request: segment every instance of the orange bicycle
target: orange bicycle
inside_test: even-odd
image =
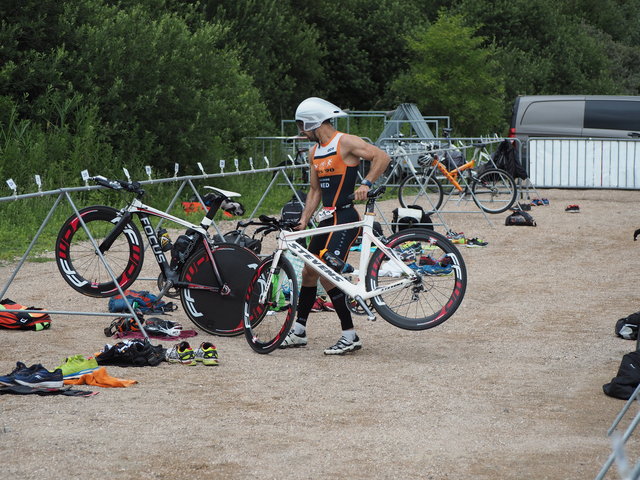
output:
[[[419,205],[425,212],[432,213],[442,207],[446,187],[448,196],[458,192],[462,200],[469,194],[478,207],[487,213],[498,214],[510,209],[517,199],[517,189],[514,178],[506,171],[484,164],[479,171],[474,170],[480,157],[490,162],[490,157],[484,150],[487,144],[481,143],[476,143],[472,145],[475,149],[471,159],[461,165],[451,165],[449,169],[441,160],[437,152],[429,152],[421,156],[418,160],[418,164],[426,169],[424,173],[408,176],[401,182],[398,192],[400,204],[404,207],[411,205]],[[438,176],[438,172],[446,184],[445,188]]]

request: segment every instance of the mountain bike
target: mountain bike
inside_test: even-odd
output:
[[[453,164],[448,167],[442,162],[438,153],[434,151],[422,155],[418,160],[419,165],[425,168],[425,173],[406,177],[401,184],[398,191],[399,200],[402,206],[415,205],[421,206],[425,212],[432,213],[442,206],[445,195],[445,187],[437,177],[437,171],[447,183],[448,190],[446,194],[460,193],[461,199],[470,194],[477,207],[488,213],[497,214],[509,210],[516,201],[517,191],[515,181],[511,175],[504,170],[490,167],[491,157],[484,151],[487,145],[483,143],[473,143],[474,153],[469,161],[460,165]],[[474,168],[482,161],[483,165],[481,169]]]
[[[244,305],[244,320],[245,336],[252,349],[259,353],[269,353],[280,345],[289,331],[294,320],[297,303],[296,275],[290,263],[282,253],[288,250],[310,268],[345,292],[348,307],[356,314],[365,314],[369,320],[375,320],[374,310],[391,325],[410,330],[425,330],[439,325],[452,316],[461,304],[466,290],[467,278],[465,263],[458,249],[440,233],[424,229],[406,229],[387,237],[377,237],[373,231],[376,199],[385,192],[385,187],[381,186],[369,191],[363,221],[291,232],[291,225],[266,216],[261,216],[259,224],[268,232],[278,232],[278,245],[276,251],[258,265],[246,293]],[[362,228],[362,241],[359,257],[359,267],[354,284],[343,275],[348,269],[333,270],[295,240],[352,228]]]
[[[220,207],[237,214],[238,204],[230,200],[240,194],[212,187],[203,201],[210,206],[199,226],[144,204],[141,200],[145,193],[139,182],[130,182],[97,176],[90,179],[96,183],[109,189],[136,194],[134,198],[120,210],[104,205],[89,206],[68,218],[60,230],[55,247],[55,256],[58,269],[67,283],[78,292],[88,296],[103,298],[119,294],[117,284],[123,291],[134,283],[142,269],[145,251],[141,234],[132,217],[137,217],[160,270],[157,282],[160,289],[159,299],[165,295],[180,299],[187,315],[194,324],[208,333],[226,336],[237,335],[243,332],[242,309],[247,286],[260,260],[252,251],[235,244],[225,243],[209,236],[208,229]],[[186,231],[171,244],[166,231],[153,228],[150,217],[158,217],[185,227]],[[168,261],[165,253],[170,251],[172,258]]]

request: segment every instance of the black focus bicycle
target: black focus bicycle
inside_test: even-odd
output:
[[[238,335],[243,332],[243,306],[246,289],[260,260],[255,253],[236,244],[219,242],[207,232],[219,208],[239,215],[240,205],[231,199],[239,194],[212,187],[203,200],[210,206],[200,224],[196,225],[145,204],[141,200],[145,193],[139,182],[130,182],[97,176],[90,179],[103,187],[135,194],[134,198],[121,210],[102,205],[89,206],[68,218],[60,230],[55,247],[55,255],[58,268],[66,282],[78,292],[88,296],[105,298],[119,294],[117,284],[123,291],[134,283],[142,269],[145,251],[141,234],[132,217],[137,217],[160,270],[157,283],[160,290],[159,297],[167,296],[180,299],[187,315],[194,324],[208,333],[226,336]],[[158,217],[186,227],[185,233],[172,242],[163,230],[152,227],[150,217]],[[170,260],[165,256],[170,250]]]

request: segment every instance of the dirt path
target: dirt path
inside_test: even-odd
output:
[[[355,322],[365,347],[355,355],[326,358],[321,351],[337,339],[340,324],[333,313],[316,314],[309,320],[309,347],[259,356],[251,351],[242,337],[224,338],[201,334],[191,343],[209,340],[217,344],[222,361],[219,367],[163,365],[138,369],[107,367],[113,376],[138,380],[138,385],[124,389],[100,389],[99,395],[89,398],[0,395],[0,443],[3,453],[2,477],[26,479],[57,478],[82,479],[176,478],[267,479],[345,478],[356,479],[561,479],[594,478],[611,451],[606,432],[624,403],[603,395],[601,386],[614,376],[623,354],[634,349],[636,344],[613,336],[614,321],[640,309],[636,276],[640,268],[640,244],[632,242],[632,231],[640,226],[640,192],[541,190],[551,205],[531,209],[539,227],[504,227],[505,214],[492,216],[493,227],[479,214],[453,214],[445,217],[452,228],[489,241],[488,248],[462,249],[470,277],[466,297],[458,313],[443,325],[426,332],[402,331],[381,320],[370,324],[360,316]],[[95,353],[107,340],[102,331],[109,321],[103,317],[55,315],[50,331],[36,332],[0,331],[0,374],[11,372],[17,360],[54,367],[69,355]],[[79,296],[62,281],[53,262],[25,264],[6,296],[17,301],[58,310],[106,311],[107,301]],[[628,444],[632,462],[637,461],[639,432]],[[172,317],[188,328],[192,326],[180,308]],[[569,202],[581,205],[579,215],[563,212]],[[13,269],[3,266],[0,275],[4,282]],[[618,478],[614,467],[607,478]]]

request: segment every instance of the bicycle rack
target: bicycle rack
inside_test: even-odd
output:
[[[0,298],[3,298],[30,254],[43,231],[59,206],[63,197],[69,203],[111,278],[116,285],[119,293],[123,297],[129,313],[120,312],[116,313],[72,311],[68,310],[50,310],[46,309],[36,310],[22,310],[28,313],[42,313],[66,315],[117,317],[133,318],[147,341],[149,338],[133,308],[120,286],[110,266],[100,251],[96,242],[89,231],[76,206],[71,197],[72,193],[101,189],[105,188],[98,185],[92,186],[86,185],[81,187],[64,188],[48,191],[40,191],[36,193],[20,194],[16,193],[17,188],[11,187],[14,191],[14,195],[7,197],[0,197],[0,202],[57,195],[56,199],[21,258],[5,283],[0,293]],[[255,215],[269,192],[273,187],[278,176],[283,174],[293,192],[297,195],[295,188],[284,173],[284,169],[301,168],[301,166],[271,167],[247,170],[239,170],[227,172],[223,171],[224,165],[221,160],[221,172],[216,174],[210,174],[194,175],[178,177],[177,176],[158,179],[152,179],[140,181],[141,184],[150,184],[176,182],[181,182],[180,186],[165,211],[168,212],[175,204],[185,185],[190,185],[203,207],[204,203],[193,183],[194,180],[199,180],[229,176],[270,172],[275,172],[274,177],[254,209],[251,216]],[[212,221],[217,232],[221,234],[217,225]],[[264,157],[265,163],[269,165],[268,159]],[[147,280],[141,276],[138,280]],[[253,160],[249,159],[252,166]]]
[[[621,477],[627,480],[635,480],[640,478],[640,462],[639,460],[632,469],[628,463],[624,450],[624,446],[631,435],[640,422],[640,410],[631,421],[629,425],[622,435],[622,436],[614,434],[616,428],[634,401],[636,399],[640,405],[640,384],[638,386],[623,407],[607,432],[607,436],[612,437],[612,452],[596,477],[596,480],[603,480],[615,460],[617,464]]]

